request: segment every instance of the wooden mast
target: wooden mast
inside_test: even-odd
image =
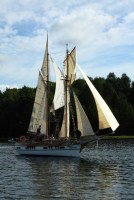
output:
[[[47,60],[46,69],[46,73],[47,71],[46,78],[46,100],[45,98],[46,102],[46,135],[48,139],[49,135],[49,105],[48,98],[49,84],[49,60],[48,45],[48,33],[47,35],[47,56],[46,54],[47,57],[46,62]]]
[[[67,138],[68,124],[68,108],[67,110],[68,106],[68,69],[69,71],[68,66],[68,44],[66,44],[66,53],[67,65],[66,69],[65,82],[65,137]]]

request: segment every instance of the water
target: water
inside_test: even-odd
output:
[[[8,144],[0,144],[0,200],[42,200],[44,199],[51,200],[55,199],[60,200],[89,200],[87,199],[96,200],[134,200],[134,194],[134,141],[122,141],[108,142],[99,141],[99,146],[98,148],[94,145],[84,151],[81,158],[55,158],[35,157],[17,156],[13,146],[9,146]]]

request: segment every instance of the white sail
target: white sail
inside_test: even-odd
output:
[[[68,79],[66,80],[65,81],[65,86],[64,90],[68,90],[66,91],[65,100],[66,104],[64,108],[64,111],[63,120],[59,136],[62,137],[69,137],[70,125],[70,114],[69,110],[70,94],[70,84],[72,84],[74,82],[76,74],[75,73],[76,69],[75,71],[76,63],[76,50],[75,48],[68,54],[67,52],[67,56],[64,62],[65,67],[64,71],[64,75],[65,79]],[[67,101],[66,99],[67,96]]]
[[[65,68],[65,75],[68,73],[68,79],[72,85],[73,81],[74,82],[76,75],[75,71],[77,70],[75,70],[76,64],[76,48],[74,48],[68,55],[64,62]],[[68,69],[68,72],[67,71]]]
[[[112,127],[110,128],[114,131],[115,131],[119,125],[119,124],[113,114],[108,106],[99,93],[88,78],[79,65],[77,64],[78,67],[83,76],[89,87],[93,95],[97,106],[99,121],[99,127],[100,129]]]
[[[46,123],[45,122],[45,112],[44,114],[45,106],[45,84],[43,78],[39,72],[38,82],[36,92],[35,99],[33,107],[33,109],[30,122],[29,127],[28,131],[29,130],[31,132],[36,132],[37,130],[37,128],[40,124],[41,126],[41,133],[45,134]]]
[[[68,137],[69,137],[70,125],[70,120],[69,107],[69,103],[67,103],[67,108],[65,109],[64,107],[64,111],[62,124],[61,129],[59,135],[59,137],[63,138]],[[66,120],[66,118],[67,119],[67,123]],[[66,117],[67,115],[67,118]]]
[[[42,65],[41,71],[45,80],[48,81],[49,74],[48,65],[48,36],[47,34],[47,38],[45,52]]]
[[[45,82],[47,83],[49,77],[48,66],[48,37],[47,35],[46,48],[45,53],[41,70],[41,73],[39,71],[39,74],[37,86],[35,98],[33,108],[30,122],[28,131],[29,130],[31,132],[36,132],[39,125],[41,125],[41,133],[46,134],[46,101],[46,93]],[[42,73],[42,76],[41,74]]]
[[[74,92],[73,92],[75,103],[76,108],[77,120],[77,127],[80,132],[81,132],[81,136],[84,136],[95,135],[91,125],[83,108]]]
[[[53,60],[51,58],[55,72],[56,78],[56,86],[54,98],[53,102],[54,108],[54,110],[56,110],[64,106],[65,105],[64,96],[64,79],[63,75],[61,71]]]

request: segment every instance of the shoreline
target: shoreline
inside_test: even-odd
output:
[[[127,136],[123,135],[121,136],[117,136],[113,135],[115,136],[105,136],[102,138],[99,139],[102,140],[122,140],[120,139],[125,140],[130,139],[134,139],[134,135],[128,135],[130,136],[126,135]],[[12,138],[0,138],[0,143],[8,143],[8,140]]]
[[[101,140],[115,140],[113,139],[122,140],[120,139],[125,140],[130,139],[134,139],[134,135],[129,135],[131,136],[125,135],[127,136],[123,135],[121,136],[106,136]]]

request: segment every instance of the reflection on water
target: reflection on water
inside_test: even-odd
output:
[[[47,200],[55,199],[62,200],[66,199],[70,200],[74,199],[79,200],[89,199],[118,200],[129,200],[127,199],[134,200],[134,159],[133,154],[134,148],[133,141],[128,141],[124,142],[122,141],[108,142],[99,141],[99,147],[97,148],[94,144],[85,150],[82,154],[81,158],[62,158],[46,157],[35,157],[17,156],[13,148],[15,147],[4,144],[0,144],[0,199],[26,199],[30,200],[35,199],[39,200],[44,199],[49,199]]]

